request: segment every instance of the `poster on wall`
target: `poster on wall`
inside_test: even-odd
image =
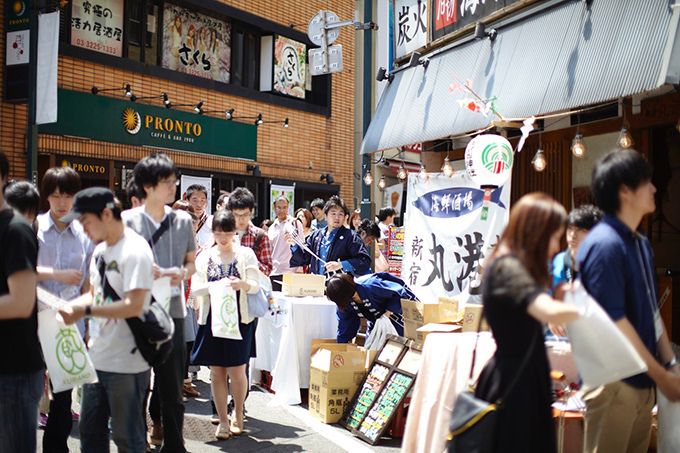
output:
[[[427,41],[428,4],[427,0],[394,0],[394,17],[393,15],[395,36],[394,35],[395,58],[400,58],[426,45]]]
[[[162,67],[188,74],[221,82],[228,83],[230,79],[230,54],[231,24],[221,20],[215,19],[169,3],[165,3],[163,15],[162,45]]]
[[[276,219],[276,214],[274,209],[274,205],[275,201],[279,196],[283,196],[287,199],[289,203],[288,210],[288,215],[292,216],[294,212],[294,200],[295,186],[278,185],[272,184],[270,187],[270,198],[271,202],[270,211],[270,215],[269,219],[273,220]]]
[[[187,188],[192,185],[197,184],[204,186],[207,190],[207,203],[205,211],[208,215],[211,215],[212,203],[212,178],[206,177],[199,177],[195,176],[181,175],[181,183],[180,187],[181,191],[181,199],[186,200],[186,196]]]
[[[305,99],[307,53],[305,44],[281,36],[277,36],[275,41],[274,50],[274,77],[273,90],[280,93],[299,98]]]
[[[116,56],[122,56],[122,35],[124,16],[124,0],[95,0],[93,1],[77,1],[72,3],[71,33],[71,44],[80,47]]]
[[[495,247],[508,220],[511,182],[509,178],[504,185],[492,190],[490,200],[484,202],[484,190],[474,183],[465,172],[457,172],[453,177],[449,178],[440,173],[431,173],[428,180],[423,181],[416,175],[409,175],[404,225],[405,229],[401,278],[408,283],[420,300],[437,300],[438,296],[455,297],[465,291],[475,293],[481,284],[479,266]],[[488,208],[486,219],[483,214],[485,202]]]
[[[404,185],[400,183],[385,188],[383,192],[383,207],[392,207],[396,212],[396,217],[401,217],[401,209],[402,205],[403,189]]]

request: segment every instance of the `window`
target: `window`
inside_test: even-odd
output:
[[[248,28],[240,24],[233,24],[231,60],[231,82],[235,85],[257,90],[259,89],[260,56],[260,43],[261,33]]]
[[[132,0],[127,2],[127,12],[126,33],[127,45],[126,54],[127,58],[146,63],[157,65],[159,40],[158,35],[158,25],[159,7],[151,0]]]

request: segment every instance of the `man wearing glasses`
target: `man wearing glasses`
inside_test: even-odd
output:
[[[252,192],[246,188],[241,187],[234,190],[229,197],[228,202],[228,209],[234,214],[236,223],[236,228],[241,246],[252,248],[256,255],[259,264],[259,268],[265,275],[269,276],[272,271],[272,245],[266,233],[261,229],[252,224],[251,220],[254,210],[255,201]]]
[[[292,267],[290,265],[291,252],[290,247],[286,242],[284,238],[285,231],[291,231],[296,228],[293,217],[288,214],[289,208],[289,200],[283,196],[278,196],[274,202],[274,206],[276,218],[268,230],[267,234],[272,245],[272,264],[273,262],[272,274],[277,276],[286,273],[295,273],[298,268]]]

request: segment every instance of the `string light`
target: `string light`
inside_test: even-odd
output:
[[[428,179],[429,176],[424,166],[424,165],[421,164],[421,167],[418,175],[420,179],[424,181]]]
[[[540,148],[539,148],[531,162],[531,163],[533,167],[537,172],[541,172],[545,170],[547,165],[546,158],[544,154],[544,151]]]
[[[403,182],[407,179],[408,175],[404,163],[402,162],[399,169],[397,173],[397,178],[402,182]]]
[[[445,158],[444,163],[442,167],[442,171],[446,177],[451,177],[455,172],[447,155]]]
[[[572,142],[571,149],[572,152],[575,157],[580,158],[585,154],[586,148],[585,144],[583,140],[583,136],[579,133],[577,133]]]
[[[634,144],[634,141],[631,135],[628,131],[625,126],[623,126],[619,135],[618,142],[619,147],[625,149],[631,148]]]
[[[384,190],[386,187],[386,180],[384,174],[380,179],[378,183],[378,187],[382,190]]]
[[[370,170],[367,170],[363,178],[364,183],[368,186],[370,186],[373,182],[374,180]]]

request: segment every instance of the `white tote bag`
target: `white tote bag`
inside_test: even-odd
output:
[[[680,431],[678,428],[680,425],[680,402],[669,402],[663,394],[657,388],[658,418],[657,445],[657,453],[673,453],[680,452]]]
[[[236,293],[229,283],[229,279],[224,279],[210,284],[209,289],[211,316],[211,327],[213,336],[226,339],[243,340],[239,328],[239,319],[237,297]]]
[[[572,347],[573,356],[583,382],[582,391],[586,392],[601,386],[627,378],[647,371],[647,366],[632,345],[604,310],[587,292],[581,282],[577,280],[565,295],[564,302],[578,307],[581,315],[577,320],[566,326],[567,334]]]
[[[54,392],[59,392],[71,389],[83,384],[94,383],[98,381],[96,372],[90,358],[81,335],[76,325],[66,325],[61,319],[56,310],[49,309],[38,312],[38,335]]]
[[[365,349],[372,350],[378,350],[383,346],[388,334],[398,335],[395,327],[387,316],[383,315],[376,321],[364,346]]]
[[[156,301],[160,304],[167,313],[170,313],[170,303],[171,299],[172,289],[170,285],[171,277],[163,276],[159,278],[154,280],[151,291],[152,295]]]

